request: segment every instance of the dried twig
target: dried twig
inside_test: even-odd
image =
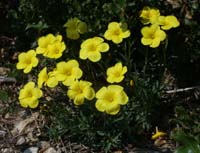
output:
[[[7,82],[11,82],[15,83],[16,81],[17,80],[13,77],[0,76],[0,83]]]
[[[167,94],[178,93],[179,92],[183,92],[196,89],[200,89],[200,86],[192,86],[194,87],[189,87],[185,88],[175,89],[166,91]]]

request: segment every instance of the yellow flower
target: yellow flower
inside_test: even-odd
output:
[[[33,82],[28,82],[20,91],[19,95],[19,99],[18,97],[21,106],[26,108],[28,107],[32,108],[36,108],[37,107],[39,103],[38,99],[42,97],[42,91],[38,88],[35,87],[35,83]]]
[[[154,9],[147,7],[143,7],[145,8],[141,11],[140,16],[141,20],[143,24],[149,24],[149,23],[153,24],[157,23],[157,20],[160,15],[160,11],[158,9]]]
[[[47,69],[46,67],[42,69],[38,75],[38,87],[41,88],[44,83],[45,87],[46,85],[51,88],[55,87],[58,83],[58,81],[55,76],[54,72],[49,72],[47,75]]]
[[[37,66],[38,64],[38,60],[36,56],[36,54],[34,50],[29,50],[28,52],[24,52],[20,54],[19,54],[18,58],[18,62],[16,66],[18,70],[19,69],[24,69],[23,72],[25,73],[29,73],[32,69],[32,68]]]
[[[96,107],[98,111],[102,112],[106,112],[108,114],[112,115],[116,115],[120,110],[120,105],[124,105],[127,104],[128,100],[128,97],[121,86],[117,85],[110,85],[107,87],[102,87],[101,89],[97,91],[96,96],[97,100],[95,104]]]
[[[54,42],[59,41],[63,40],[62,39],[62,36],[60,35],[59,34],[56,38],[53,34],[49,34],[45,36],[41,36],[38,40],[38,46],[36,50],[37,55],[38,54],[42,54],[47,55],[48,51],[47,48],[49,44],[54,44]]]
[[[143,37],[142,36],[141,43],[144,45],[148,45],[153,48],[155,48],[159,46],[161,41],[163,41],[166,37],[166,35],[164,31],[162,31],[158,25],[150,25],[152,26],[148,27],[147,26],[142,28],[141,32]]]
[[[161,24],[161,28],[164,30],[169,30],[169,29],[178,27],[180,24],[176,17],[171,15],[167,16],[161,16],[158,18],[158,22],[160,26]]]
[[[50,58],[52,58],[56,59],[61,57],[63,52],[66,48],[65,44],[63,43],[65,42],[57,42],[55,43],[50,45],[49,44],[47,48],[48,52],[46,56]]]
[[[87,81],[83,81],[81,80],[79,81],[75,81],[69,86],[69,90],[68,90],[67,94],[70,99],[73,99],[74,104],[77,105],[82,105],[84,102],[85,97],[86,99],[91,100],[95,97],[95,93],[93,88],[90,86],[93,84]]]
[[[125,66],[123,67],[121,62],[117,63],[113,66],[108,68],[106,74],[107,72],[107,82],[112,83],[116,82],[117,83],[121,82],[124,78],[124,75],[127,71],[127,67]]]
[[[49,58],[53,58],[56,59],[62,56],[63,51],[66,49],[66,46],[64,42],[62,42],[62,36],[60,35],[55,36],[52,34],[48,34],[48,35],[40,37],[38,40],[38,47],[36,49],[36,53],[39,54],[44,54],[42,55]]]
[[[152,135],[151,139],[154,140],[158,138],[166,135],[167,134],[158,130],[158,127],[156,127],[156,133]]]
[[[80,36],[80,34],[82,34],[86,32],[87,32],[87,24],[84,22],[83,22],[77,18],[73,18],[69,19],[65,24],[64,27],[66,27],[67,38],[75,40],[79,38]]]
[[[109,49],[109,45],[106,43],[104,43],[104,39],[103,39],[99,37],[95,37],[88,39],[84,41],[81,45],[81,49],[80,52],[79,57],[84,60],[88,58],[90,61],[94,62],[98,62],[101,58],[101,52],[107,52]]]
[[[62,81],[63,84],[67,86],[71,85],[71,83],[72,83],[76,80],[80,78],[81,78],[82,74],[82,70],[79,67],[79,63],[75,60],[69,60],[68,62],[64,62],[64,61],[57,63],[56,68],[54,72],[55,75],[58,81]]]
[[[123,30],[122,27],[122,23],[115,22],[111,22],[110,24],[109,22],[108,28],[104,34],[105,39],[110,40],[111,40],[115,43],[118,44],[122,42],[123,38],[125,38],[129,37],[131,33],[130,32],[129,30]]]

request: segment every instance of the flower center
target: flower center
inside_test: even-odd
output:
[[[55,48],[54,51],[55,54],[59,54],[59,49]]]
[[[111,102],[114,100],[113,97],[110,97],[108,101]]]
[[[64,73],[68,76],[71,76],[71,71],[66,71],[66,73]]]
[[[71,76],[72,74],[72,69],[70,68],[65,68],[62,73],[63,74],[67,76]]]
[[[30,98],[33,96],[31,91],[28,91],[27,93],[27,97]]]
[[[154,39],[155,37],[155,32],[154,34],[153,32],[149,34],[149,38]]]
[[[78,94],[82,94],[83,92],[80,88],[77,90]]]
[[[27,59],[26,61],[25,59],[25,63],[28,65],[32,64],[31,63],[31,60]]]
[[[121,73],[118,71],[117,70],[114,74],[115,77],[120,77]]]
[[[113,102],[114,100],[114,93],[112,92],[110,92],[106,94],[105,99],[110,102]]]
[[[97,46],[93,44],[90,44],[89,47],[89,51],[96,51]]]
[[[120,29],[117,29],[113,31],[113,34],[116,35],[120,35]]]

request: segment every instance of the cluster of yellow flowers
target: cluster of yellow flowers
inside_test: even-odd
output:
[[[37,77],[37,88],[34,82],[29,82],[20,90],[19,97],[19,101],[22,107],[36,108],[39,104],[38,99],[42,97],[42,89],[45,85],[50,88],[53,88],[62,83],[63,85],[68,87],[67,96],[73,101],[75,105],[81,105],[84,103],[85,99],[90,100],[96,99],[95,107],[96,107],[98,111],[113,115],[117,114],[120,110],[120,106],[127,104],[128,100],[128,96],[125,92],[123,87],[119,85],[112,83],[117,83],[121,82],[124,78],[124,76],[127,71],[127,67],[123,66],[121,62],[116,63],[115,65],[108,68],[106,72],[107,76],[107,82],[112,84],[110,85],[101,87],[96,93],[93,87],[91,82],[81,79],[83,72],[80,67],[78,61],[74,59],[71,59],[67,61],[61,61],[56,64],[55,68],[51,67],[52,71],[48,72],[48,67],[43,67],[40,71]],[[37,66],[40,60],[36,57],[38,53],[41,54],[45,57],[52,59],[57,59],[61,57],[66,49],[66,45],[62,40],[62,35],[57,35],[49,34],[38,39],[38,47],[34,50],[30,50],[27,52],[20,53],[18,57],[17,69],[23,69],[23,73],[27,73],[31,72],[32,68]],[[109,44],[105,42],[103,38],[96,36],[95,37],[87,39],[82,42],[80,46],[80,50],[79,55],[80,59],[85,60],[87,59],[92,62],[97,62],[101,60],[101,53],[109,51]],[[130,31],[122,29],[122,24],[117,22],[112,22],[108,24],[108,28],[104,34],[104,38],[107,40],[111,40],[114,43],[118,44],[122,42],[124,38],[130,37]],[[87,25],[83,22],[76,18],[69,20],[65,25],[67,28],[67,37],[73,39],[77,39],[81,36],[79,34],[85,33]]]
[[[144,7],[140,14],[140,17],[143,24],[146,25],[150,24],[150,26],[146,26],[141,29],[142,36],[141,43],[144,45],[148,45],[153,48],[155,48],[159,46],[161,41],[165,40],[166,38],[166,34],[164,30],[170,30],[171,28],[175,28],[179,26],[180,24],[176,17],[172,15],[164,16],[160,15],[160,11],[159,10],[154,8]]]
[[[48,34],[47,36],[43,36],[38,39],[38,47],[36,49],[36,53],[39,54],[43,54],[43,56],[50,58],[56,59],[61,57],[63,52],[66,48],[66,46],[64,42],[62,42],[62,36],[60,35],[55,36],[52,34]]]

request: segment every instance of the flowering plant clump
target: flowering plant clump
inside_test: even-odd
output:
[[[164,31],[162,30],[170,30],[171,28],[175,28],[179,26],[180,24],[176,17],[172,15],[165,16],[161,16],[160,13],[161,12],[157,9],[146,7],[144,7],[140,14],[141,22],[146,25],[148,24],[152,24],[150,26],[146,26],[141,29],[142,36],[144,36],[141,39],[141,43],[144,45],[149,45],[150,47],[155,48],[159,46],[161,41],[163,41],[166,39],[166,35]]]
[[[105,39],[113,41],[113,43],[114,43],[118,44],[122,42],[124,38],[128,38],[130,35],[131,34],[130,31],[122,28],[122,23],[115,22],[111,22],[110,24],[109,22],[108,28],[104,34]]]
[[[121,105],[127,104],[129,99],[122,86],[118,85],[109,85],[105,88],[104,84],[95,94],[95,88],[91,88],[92,82],[81,80],[81,77],[89,77],[84,74],[85,70],[82,70],[78,60],[70,57],[66,60],[58,60],[54,67],[41,66],[44,67],[38,72],[37,81],[38,88],[35,88],[34,81],[20,90],[20,103],[23,107],[28,106],[34,109],[38,104],[38,100],[42,95],[40,89],[44,86],[51,88],[55,88],[60,85],[60,82],[68,88],[67,95],[69,99],[73,101],[75,105],[83,105],[85,100],[90,100],[97,99],[95,106],[100,112],[104,112],[108,114],[114,115],[118,113]],[[143,45],[147,45],[153,48],[158,47],[162,41],[166,40],[166,33],[162,30],[168,30],[179,26],[179,22],[175,16],[160,16],[159,10],[152,8],[146,7],[140,12],[140,17],[144,25],[150,24],[150,26],[146,26],[141,29],[142,36],[141,41]],[[29,73],[33,68],[37,66],[39,62],[39,58],[36,58],[37,54],[41,54],[45,57],[53,60],[61,58],[66,49],[66,45],[61,34],[55,35],[50,33],[46,35],[38,38],[36,50],[32,49],[25,53],[25,52],[19,54],[18,58],[17,69],[24,69],[24,73]],[[91,62],[98,62],[103,59],[101,57],[101,53],[106,54],[110,49],[109,44],[105,42],[103,38],[98,36],[97,36],[81,41],[79,53],[79,58],[83,60],[87,59]],[[129,37],[131,33],[124,25],[124,23],[118,22],[110,22],[107,29],[103,35],[106,40],[111,40],[113,43],[118,44],[122,43],[123,39]],[[123,81],[128,70],[128,67],[123,65],[122,61],[118,61],[114,66],[108,67],[99,76],[106,72],[106,76],[105,78],[108,83],[119,83]],[[67,33],[67,38],[74,39],[80,38],[80,34],[87,32],[87,24],[76,18],[72,18],[67,21],[65,25]],[[98,76],[95,72],[89,73],[93,74],[93,78]],[[30,105],[25,99],[30,98]],[[32,94],[29,90],[34,88],[34,92]],[[134,84],[132,79],[130,78],[131,84]],[[104,67],[100,67],[101,71]]]
[[[95,97],[100,100],[97,100],[96,107],[99,111],[105,112],[108,114],[114,115],[118,113],[120,109],[120,105],[125,105],[128,101],[128,97],[122,87],[117,85],[108,86],[108,90],[104,93],[109,96],[107,98],[103,96],[104,94],[100,91],[106,89],[103,86],[96,96],[95,90],[91,87],[92,83],[88,81],[79,80],[83,76],[83,72],[79,66],[78,61],[74,59],[70,59],[67,61],[61,61],[57,63],[55,67],[52,71],[48,72],[48,67],[43,67],[41,71],[38,74],[37,80],[38,88],[45,86],[52,88],[55,88],[61,81],[63,85],[68,86],[67,96],[73,101],[75,105],[82,105],[86,99],[91,101]],[[65,43],[61,41],[63,40],[61,35],[54,36],[53,34],[49,34],[38,39],[38,47],[36,48],[36,52],[33,50],[29,51],[27,54],[23,53],[19,55],[19,63],[17,64],[17,68],[25,68],[26,64],[31,64],[25,72],[29,72],[34,65],[35,67],[38,63],[38,59],[36,57],[36,53],[41,54],[45,57],[52,59],[56,59],[61,57],[66,47]],[[110,49],[108,43],[105,43],[103,38],[99,37],[94,37],[86,40],[81,43],[80,48],[81,48],[79,53],[80,59],[88,59],[92,62],[97,62],[101,60],[101,52],[106,52]],[[110,83],[120,83],[124,78],[124,74],[128,71],[126,66],[123,67],[121,61],[114,66],[107,69],[107,81]],[[117,26],[118,33],[120,34],[116,37],[120,37],[119,39],[114,36],[114,41],[117,39],[121,42],[123,38],[130,36],[130,32],[128,31],[123,32],[118,23],[112,22],[109,27],[113,24]],[[39,96],[35,96],[35,103],[38,103],[29,107],[34,108],[39,104],[37,99],[41,97],[41,93]],[[113,103],[111,104],[102,102],[102,98]],[[105,108],[100,107],[101,102]],[[22,59],[22,56],[26,56],[26,58]],[[27,106],[23,102],[22,103],[23,106]],[[24,88],[20,91],[23,93]],[[109,107],[107,110],[107,104]],[[20,62],[25,63],[24,65]],[[40,89],[37,90],[41,91]]]
[[[42,105],[48,105],[49,113],[55,115],[54,125],[58,127],[58,134],[68,131],[73,133],[69,136],[76,136],[80,133],[82,141],[89,144],[94,140],[102,140],[105,148],[109,148],[106,152],[110,149],[111,144],[115,147],[125,136],[135,134],[138,129],[149,130],[155,122],[151,121],[151,117],[155,111],[151,110],[159,106],[159,94],[160,90],[159,82],[154,86],[154,81],[151,85],[151,80],[155,81],[160,76],[146,74],[155,72],[159,68],[159,75],[165,65],[161,64],[163,59],[169,59],[164,56],[164,49],[160,52],[159,48],[155,50],[157,54],[148,52],[149,48],[158,48],[167,38],[167,30],[178,27],[180,23],[174,15],[162,16],[159,9],[146,7],[141,11],[139,16],[143,26],[138,32],[137,29],[139,27],[133,19],[138,19],[138,16],[130,16],[132,10],[127,11],[133,4],[130,5],[126,5],[118,11],[119,17],[112,16],[94,24],[93,23],[93,16],[87,17],[80,14],[85,13],[81,8],[79,13],[73,12],[62,18],[61,29],[60,33],[55,31],[55,28],[46,30],[55,32],[42,35],[45,31],[39,31],[38,35],[40,35],[32,45],[33,47],[27,52],[22,52],[18,57],[16,68],[25,72],[23,73],[29,73],[28,78],[29,82],[19,91],[19,103],[22,107],[29,108],[38,108],[42,110]],[[152,140],[164,134],[157,130]],[[78,17],[71,18],[69,17],[75,14],[86,22],[82,22]],[[110,5],[104,5],[103,10],[110,9]],[[95,19],[102,14],[96,14]],[[145,61],[140,59],[145,55]],[[158,55],[158,60],[153,61]],[[90,5],[84,4],[85,8]],[[144,45],[147,46],[143,52]],[[63,22],[64,17],[68,18]],[[121,1],[121,3],[126,3],[126,1]],[[137,44],[138,40],[142,43]],[[147,67],[150,63],[151,68]],[[134,56],[139,55],[139,58]],[[120,7],[124,6],[120,4]]]

